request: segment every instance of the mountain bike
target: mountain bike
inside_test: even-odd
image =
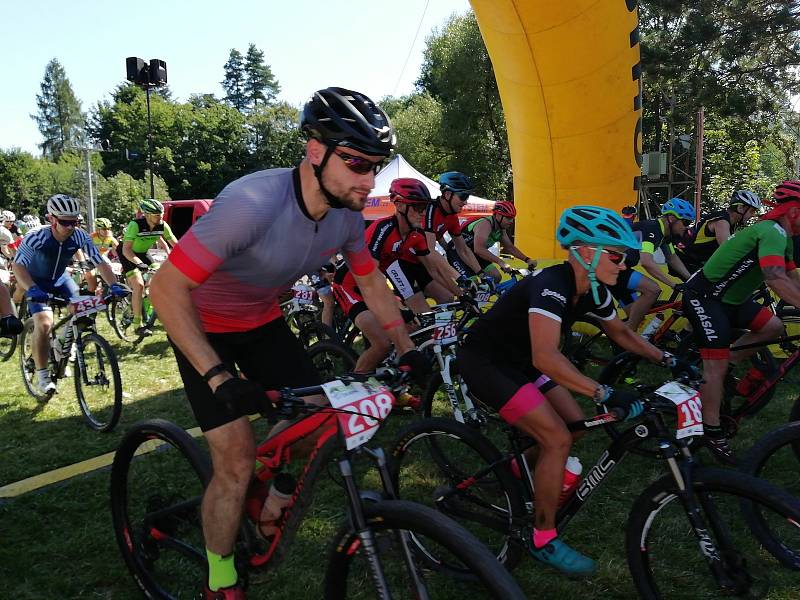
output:
[[[372,379],[366,376],[347,376],[321,386],[267,392],[275,408],[265,412],[292,423],[257,446],[255,471],[246,497],[245,512],[235,550],[237,570],[246,585],[251,571],[276,567],[286,552],[311,503],[314,485],[334,457],[345,496],[348,519],[333,538],[327,557],[322,596],[327,599],[360,598],[422,598],[449,597],[453,583],[438,569],[442,562],[453,562],[474,573],[480,584],[475,589],[485,597],[522,600],[525,596],[511,577],[484,546],[452,520],[427,507],[396,499],[383,451],[365,446],[391,411],[395,393],[405,388],[405,375],[396,370],[382,370]],[[209,458],[181,428],[162,419],[138,423],[123,439],[114,458],[111,476],[111,508],[116,539],[127,566],[141,590],[150,598],[185,598],[195,593],[206,572],[206,560],[200,520],[200,502],[211,473]],[[272,536],[263,538],[257,525],[268,484],[279,475],[297,466],[295,488]],[[371,459],[377,468],[382,489],[378,494],[360,490],[354,474],[354,461],[361,456]],[[292,453],[292,444],[317,434],[311,453],[303,459]],[[325,392],[332,406],[307,405],[301,397]],[[425,540],[425,553],[413,541]]]
[[[48,367],[51,379],[54,383],[67,376],[71,361],[75,363],[74,383],[79,406],[85,420],[91,429],[104,432],[112,431],[119,419],[122,408],[122,383],[117,359],[113,347],[96,331],[96,317],[98,312],[105,311],[112,296],[80,296],[73,303],[51,295],[49,301],[52,306],[68,307],[70,311],[53,325],[50,334],[50,351]],[[25,321],[23,330],[19,337],[20,356],[20,366],[23,382],[28,393],[41,402],[47,402],[55,392],[44,394],[39,390],[32,348],[34,327],[34,320],[31,316]]]
[[[800,500],[768,482],[739,472],[702,467],[697,463],[688,441],[703,431],[696,381],[682,380],[639,389],[646,409],[608,446],[556,514],[557,528],[563,534],[572,519],[626,456],[645,440],[657,440],[660,461],[665,461],[668,473],[648,486],[633,503],[625,528],[626,557],[637,591],[644,598],[716,598],[720,593],[748,596],[760,593],[772,568],[779,564],[796,570],[800,565],[800,555],[792,548],[800,548]],[[488,547],[509,570],[518,563],[529,541],[535,498],[530,469],[519,467],[523,475],[517,480],[509,466],[512,460],[527,467],[524,452],[536,444],[509,425],[504,425],[510,451],[501,453],[494,444],[474,429],[450,419],[424,419],[405,426],[391,447],[392,475],[399,497],[429,505],[461,522]],[[610,422],[620,422],[620,415],[606,413],[569,425],[570,431],[590,431]],[[769,527],[751,528],[741,512],[743,501],[755,505]],[[456,576],[469,577],[469,573],[455,565],[446,565]],[[667,425],[675,414],[673,429]]]
[[[129,295],[123,298],[114,298],[110,305],[108,316],[110,323],[115,332],[120,339],[135,345],[142,341],[148,335],[136,332],[134,325],[134,318],[132,306],[132,299]],[[152,330],[157,319],[157,314],[149,299],[149,281],[158,269],[161,263],[152,263],[142,275],[145,285],[142,301],[142,327]]]

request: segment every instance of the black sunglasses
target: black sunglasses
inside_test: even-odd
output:
[[[334,154],[342,160],[347,168],[356,173],[362,175],[371,172],[377,174],[385,163],[385,158],[378,160],[377,162],[368,160],[362,157],[356,156],[343,152],[339,152],[334,150]]]
[[[68,220],[56,219],[58,224],[65,227],[77,227],[79,221],[75,220]]]
[[[684,226],[688,227],[692,224],[692,220],[686,219],[681,219],[681,221],[684,225]]]

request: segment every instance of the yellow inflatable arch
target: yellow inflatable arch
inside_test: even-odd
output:
[[[484,41],[491,57],[506,118],[513,169],[514,198],[518,211],[515,242],[532,257],[551,258],[562,254],[555,238],[556,225],[562,209],[577,204],[594,204],[616,209],[636,203],[641,165],[641,97],[637,2],[633,0],[471,0]]]

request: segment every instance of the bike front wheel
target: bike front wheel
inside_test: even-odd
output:
[[[510,574],[474,536],[450,519],[425,506],[400,500],[388,500],[364,506],[368,527],[366,532],[356,532],[349,524],[340,529],[333,541],[325,577],[323,597],[327,600],[354,600],[380,597],[390,597],[396,600],[424,598],[450,598],[459,597],[522,600],[527,598]],[[439,568],[441,556],[447,556],[448,562],[460,564],[463,570],[473,573],[475,579],[468,582],[456,582]],[[390,596],[384,596],[377,588],[370,562],[376,559]],[[423,546],[410,543],[413,538],[426,540]],[[422,552],[422,547],[436,550],[430,553]]]
[[[497,560],[510,570],[520,561],[523,550],[517,533],[529,521],[520,482],[516,480],[497,448],[486,438],[469,427],[450,419],[432,418],[412,422],[401,430],[391,448],[391,475],[399,497],[431,507],[457,521],[485,545]],[[437,560],[438,568],[457,578],[468,579],[474,575],[459,565],[450,563],[445,556]],[[435,555],[435,550],[425,548],[424,539],[413,539],[423,554]]]
[[[111,303],[108,312],[108,317],[113,329],[119,338],[125,341],[133,343],[139,339],[139,335],[135,332],[135,328],[133,324],[133,313],[130,295],[123,298],[114,298]]]
[[[115,455],[112,467],[110,495],[113,525],[117,543],[126,565],[140,589],[148,597],[168,600],[195,597],[207,573],[205,545],[202,533],[200,508],[203,492],[211,476],[211,467],[208,457],[185,431],[170,421],[155,419],[136,424],[124,437]]]
[[[91,331],[81,337],[81,356],[77,360],[77,367],[74,379],[77,398],[82,413],[88,425],[94,430],[106,432],[111,431],[119,420],[122,409],[122,385],[119,367],[113,348],[103,337]]]
[[[777,428],[765,434],[744,456],[741,462],[741,470],[748,474],[768,481],[780,487],[795,497],[800,497],[800,482],[797,477],[800,470],[800,422],[792,422]],[[785,557],[782,561],[786,567],[800,571],[800,534],[790,539],[781,539],[783,530],[775,530],[758,505],[747,501],[743,506],[744,515],[753,531],[761,537],[768,539],[772,538],[783,547]]]
[[[757,506],[762,516],[770,522],[771,530],[781,532],[780,540],[798,539],[800,518],[800,501],[765,481],[736,472],[709,468],[696,468],[692,474],[693,482],[692,493],[698,506],[697,522],[692,525],[672,475],[662,478],[646,489],[633,504],[626,530],[626,550],[629,567],[637,590],[642,598],[649,600],[668,598],[716,599],[723,595],[748,598],[765,597],[773,583],[792,589],[797,589],[792,574],[779,568],[783,562],[784,550],[773,538],[754,535],[741,510],[743,501]]]

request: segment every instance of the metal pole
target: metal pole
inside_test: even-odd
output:
[[[148,166],[150,174],[150,197],[155,199],[153,172],[152,158],[153,150],[153,145],[151,125],[150,100],[150,88],[149,85],[146,89],[146,98],[148,122]]]
[[[93,194],[92,177],[92,172],[90,158],[90,148],[85,149],[86,154],[87,168],[88,190],[89,202],[88,200],[87,212],[88,230],[91,234],[94,230],[95,210]]]
[[[697,135],[696,158],[695,183],[695,211],[698,218],[700,217],[702,186],[703,152],[704,144],[704,107],[701,106],[697,116]]]

